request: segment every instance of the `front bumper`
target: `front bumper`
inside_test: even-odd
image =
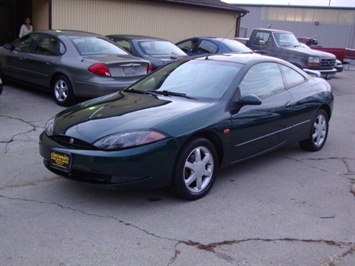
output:
[[[85,150],[66,147],[56,142],[50,138],[43,132],[40,136],[39,151],[44,160],[44,164],[48,170],[67,178],[89,184],[101,187],[115,189],[149,189],[170,186],[176,154],[178,148],[174,139],[168,139],[147,145],[129,149],[117,151]],[[69,169],[61,170],[51,164],[51,154],[53,150],[70,155],[71,161]]]
[[[338,69],[334,68],[330,70],[319,70],[320,74],[321,72],[321,77],[325,79],[330,79],[334,77],[337,71],[337,70]]]

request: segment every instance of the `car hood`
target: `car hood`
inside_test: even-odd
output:
[[[287,50],[294,51],[304,54],[308,54],[309,56],[313,56],[322,58],[331,59],[336,59],[335,55],[334,55],[330,53],[325,52],[311,49],[306,49],[302,47],[283,47]]]
[[[197,110],[203,110],[213,103],[186,99],[181,97],[154,96],[127,92],[121,92],[90,100],[74,106],[63,111],[56,116],[55,121],[53,135],[65,135],[91,143],[102,137],[119,132],[141,129],[150,129],[152,128],[164,130],[167,134],[169,128],[166,124],[174,118],[183,116]],[[170,127],[174,127],[173,123]]]

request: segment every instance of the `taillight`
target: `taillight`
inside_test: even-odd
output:
[[[149,63],[147,69],[147,73],[149,73],[153,71],[153,69],[151,63]]]
[[[94,74],[104,76],[110,77],[111,75],[111,74],[107,66],[103,63],[97,63],[92,65],[87,69]]]

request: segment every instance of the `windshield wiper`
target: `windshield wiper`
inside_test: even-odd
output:
[[[193,98],[188,96],[184,93],[180,93],[166,90],[161,91],[151,90],[139,90],[132,88],[130,89],[125,90],[123,91],[134,93],[149,95],[158,96],[156,95],[170,96],[174,96],[183,97],[189,99],[195,99]]]
[[[131,88],[133,89],[128,89],[123,91],[129,92],[141,94],[150,95],[157,95],[153,92],[155,91],[141,90],[139,90],[135,89]]]
[[[151,93],[156,94],[158,94],[166,96],[174,96],[183,97],[189,99],[193,99],[193,98],[188,96],[184,93],[181,93],[165,90],[161,91],[151,91]]]

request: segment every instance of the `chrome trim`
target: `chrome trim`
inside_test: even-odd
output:
[[[276,131],[272,133],[270,133],[266,135],[253,139],[236,145],[234,146],[237,147],[253,142],[270,136],[287,130],[291,129],[296,127],[310,122],[311,120],[309,119],[305,121],[299,123],[286,128],[281,130]]]

